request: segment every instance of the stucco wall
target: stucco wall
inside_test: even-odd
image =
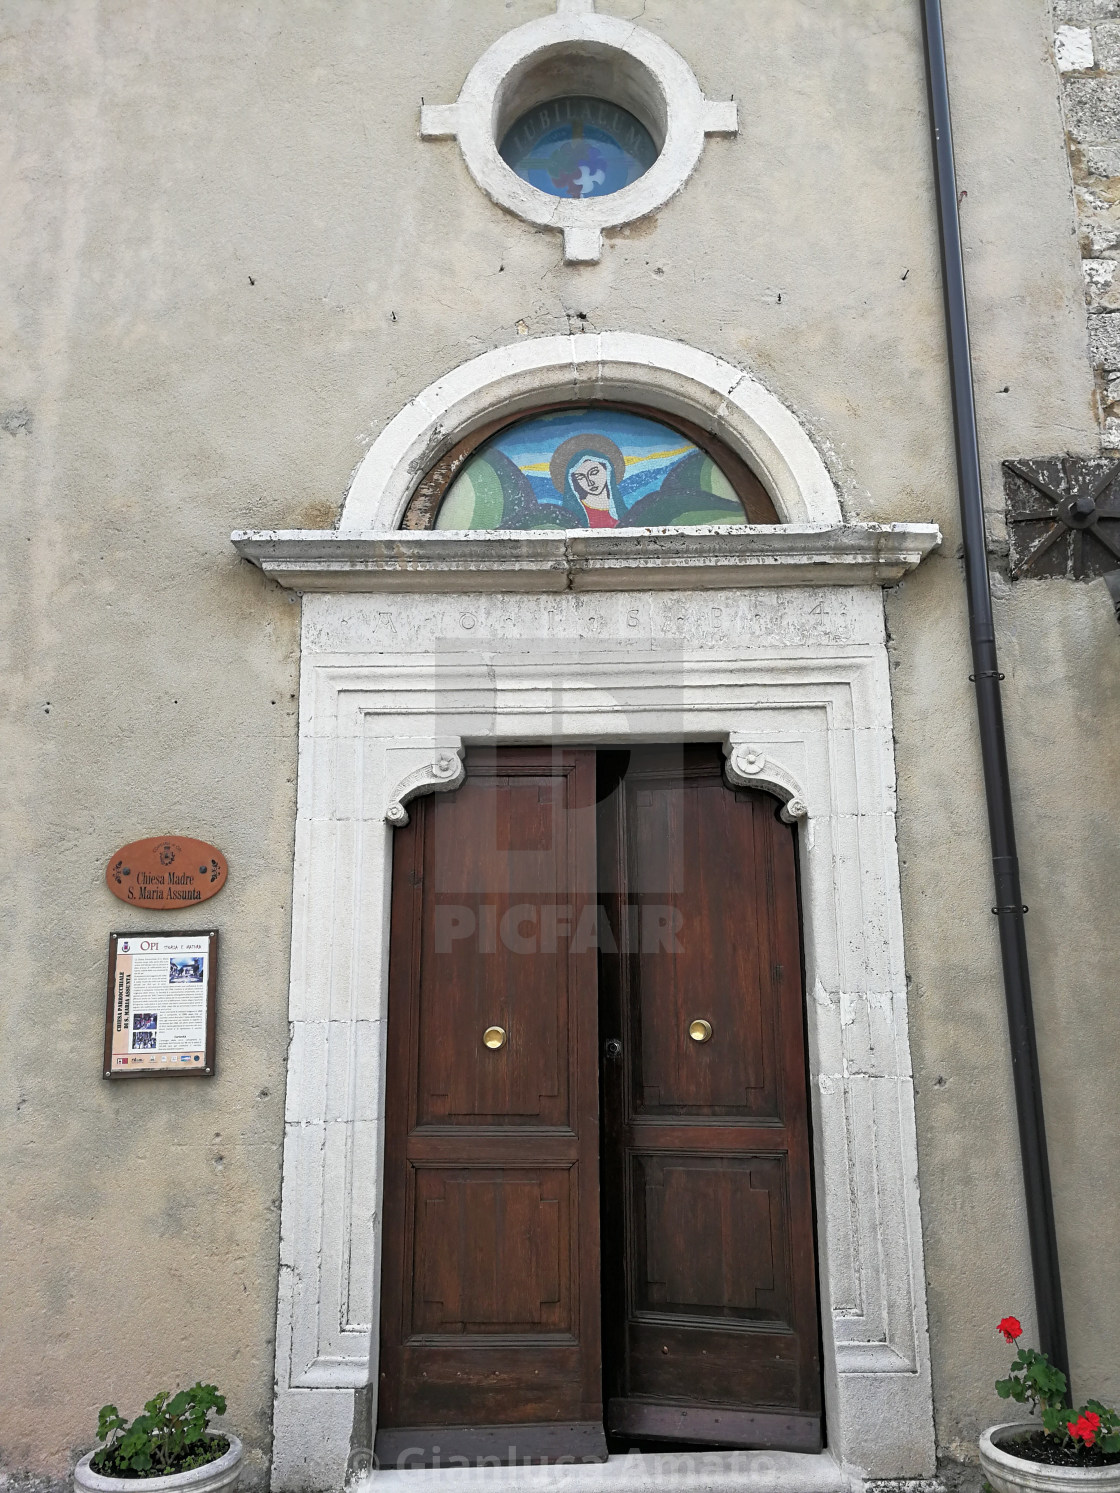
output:
[[[601,0],[604,13],[636,17],[687,56],[708,96],[740,100],[741,135],[710,141],[689,190],[651,219],[609,237],[599,266],[563,267],[558,237],[507,218],[470,183],[454,142],[419,142],[418,103],[450,101],[479,52],[507,28],[552,9],[544,0],[433,0],[248,4],[7,0],[0,10],[5,215],[0,453],[4,547],[4,965],[0,1187],[6,1207],[0,1298],[0,1466],[59,1476],[109,1398],[130,1414],[159,1383],[215,1378],[261,1472],[269,1441],[295,772],[299,610],[228,547],[232,527],[329,525],[369,440],[419,388],[466,357],[523,335],[612,327],[684,339],[752,370],[801,415],[834,469],[849,516],[938,521],[946,546],[887,601],[893,649],[903,874],[936,1407],[942,1446],[960,1451],[1000,1409],[989,1385],[1007,1358],[991,1324],[1007,1310],[1031,1318],[1017,1151],[967,653],[918,7],[895,0]],[[1001,584],[998,611],[1074,1368],[1081,1392],[1118,1395],[1118,1200],[1097,1180],[1120,1136],[1109,1058],[1120,1032],[1108,976],[1117,909],[1120,647],[1102,585]],[[999,458],[1097,449],[1071,191],[1045,0],[945,0],[988,500],[1000,506]],[[219,1074],[213,1083],[104,1084],[99,1067],[107,931],[176,921],[128,911],[103,886],[105,859],[123,841],[172,829],[213,840],[230,856],[230,884],[197,921],[222,929]]]

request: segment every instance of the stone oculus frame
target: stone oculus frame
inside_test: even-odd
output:
[[[707,100],[687,62],[661,38],[627,20],[594,14],[594,0],[557,0],[556,14],[522,25],[498,39],[474,64],[455,103],[421,106],[420,132],[423,139],[457,138],[465,163],[478,186],[498,205],[529,223],[562,231],[565,262],[595,262],[602,256],[602,230],[621,226],[654,212],[679,191],[697,167],[708,134],[735,135],[738,130],[736,103]],[[498,145],[510,123],[535,105],[570,95],[592,95],[629,110],[647,128],[659,150],[655,162],[642,176],[613,194],[583,199],[556,198],[523,181],[500,156]]]
[[[756,1477],[789,1475],[801,1493],[853,1488],[864,1478],[920,1478],[934,1472],[935,1454],[895,818],[891,702],[881,592],[941,541],[935,525],[845,524],[826,465],[793,414],[744,371],[678,343],[620,333],[523,341],[472,360],[425,390],[383,430],[354,478],[338,531],[235,534],[238,550],[285,586],[303,591],[299,767],[273,1472],[276,1490],[337,1485],[353,1443],[360,1457],[373,1439],[356,1407],[376,1399],[377,1366],[384,1052],[392,832],[417,794],[457,787],[466,743],[553,742],[582,746],[686,740],[720,740],[729,782],[769,789],[798,827],[818,1242],[827,1450],[818,1455],[698,1452],[708,1488],[746,1489]],[[773,498],[779,526],[540,535],[398,531],[402,513],[426,469],[471,430],[502,413],[558,399],[623,399],[674,412],[709,430],[749,462]],[[652,1455],[564,1471],[573,1482],[635,1489],[663,1473]],[[486,1474],[511,1489],[556,1477],[550,1469],[505,1469]],[[377,1484],[459,1475],[379,1471]]]

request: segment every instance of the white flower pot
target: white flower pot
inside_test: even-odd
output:
[[[1004,1448],[1018,1437],[1040,1431],[1039,1421],[1000,1424],[985,1431],[979,1441],[980,1462],[988,1481],[998,1493],[1120,1493],[1120,1462],[1098,1467],[1068,1467],[1036,1462],[1013,1454]]]
[[[221,1458],[196,1468],[165,1476],[124,1478],[103,1475],[92,1469],[90,1465],[94,1452],[86,1454],[77,1464],[74,1474],[75,1493],[232,1493],[240,1474],[243,1451],[239,1438],[223,1431],[230,1444],[229,1449]]]

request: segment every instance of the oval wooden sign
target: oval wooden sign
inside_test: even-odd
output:
[[[161,910],[170,910],[193,906],[214,896],[226,884],[228,863],[218,848],[200,840],[183,836],[169,835],[148,838],[127,844],[112,856],[106,871],[106,882],[111,892],[127,904]]]

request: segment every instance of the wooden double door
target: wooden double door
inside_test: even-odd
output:
[[[382,1467],[450,1461],[603,1458],[609,1446],[674,1443],[815,1450],[821,1445],[821,1392],[795,846],[771,796],[727,787],[718,746],[606,752],[517,747],[470,754],[462,788],[413,802],[409,826],[396,831],[393,863],[377,1451]]]

